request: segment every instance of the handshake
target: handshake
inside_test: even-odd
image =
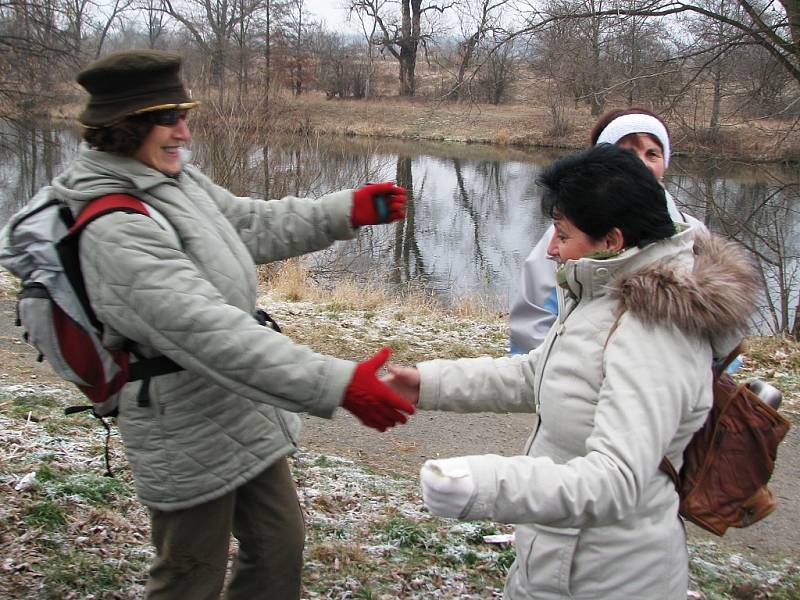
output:
[[[407,423],[407,416],[415,412],[414,406],[419,396],[419,379],[415,368],[388,367],[390,375],[383,380],[378,379],[377,372],[387,361],[391,353],[390,348],[384,347],[371,358],[358,364],[351,380],[346,389],[341,406],[353,414],[365,425],[382,432],[399,423]]]
[[[384,347],[371,358],[358,364],[346,391],[342,406],[351,412],[365,425],[382,432],[399,423],[405,423],[408,415],[415,413],[414,405],[419,397],[419,374],[415,368],[388,366],[389,375],[382,380],[377,379],[376,373],[387,361],[391,353],[389,347]],[[421,470],[421,480],[424,503],[433,514],[446,517],[460,518],[476,489],[474,477],[467,457],[427,461]]]

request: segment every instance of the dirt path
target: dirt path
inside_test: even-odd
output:
[[[406,425],[382,434],[367,429],[348,416],[338,416],[332,421],[306,416],[303,445],[312,451],[354,458],[380,473],[396,473],[416,477],[421,464],[428,458],[487,453],[511,455],[519,452],[535,421],[533,415],[458,414],[427,411],[416,414]],[[789,557],[800,561],[800,462],[796,458],[800,452],[800,427],[794,427],[783,442],[770,486],[778,498],[779,509],[763,521],[745,529],[729,530],[722,539],[690,524],[689,529],[691,537],[708,539],[733,552],[773,559]]]
[[[408,424],[381,434],[362,426],[341,410],[332,421],[304,415],[305,428],[302,441],[304,447],[315,452],[351,458],[379,473],[416,477],[421,464],[428,458],[487,453],[512,455],[520,451],[535,422],[533,415],[460,414],[433,412],[418,412]],[[789,557],[800,561],[800,462],[796,458],[800,453],[800,427],[793,427],[783,444],[771,486],[779,501],[779,509],[764,521],[746,529],[729,531],[724,538],[718,538],[690,525],[690,536],[705,537],[734,552],[774,559]],[[57,381],[47,365],[35,362],[35,354],[27,345],[19,343],[19,330],[13,326],[14,309],[12,300],[0,290],[0,382],[41,381]]]

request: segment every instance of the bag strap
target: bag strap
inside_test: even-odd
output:
[[[743,344],[741,341],[725,358],[713,365],[712,370],[713,376],[712,385],[716,382],[725,371],[728,366],[743,350]],[[670,477],[678,490],[680,491],[679,475],[674,466],[668,458],[664,456],[658,468]]]
[[[744,345],[741,341],[726,357],[719,361],[714,363],[713,367],[714,381],[718,380],[722,374],[738,355],[742,353]]]
[[[90,201],[69,226],[68,232],[57,244],[58,251],[65,273],[71,284],[79,301],[92,325],[99,331],[103,331],[103,326],[92,309],[81,273],[79,258],[79,242],[80,236],[87,225],[99,217],[112,212],[119,211],[149,215],[146,205],[136,197],[125,194],[110,194]],[[71,217],[71,213],[65,216]]]
[[[101,216],[110,212],[120,211],[143,214],[150,216],[148,208],[143,201],[131,195],[125,194],[109,194],[95,199],[89,202],[79,214],[74,223],[69,230],[69,235],[79,234],[80,231],[93,220]]]
[[[715,383],[728,366],[743,350],[743,343],[740,342],[724,359],[714,365],[713,372],[713,381]],[[674,466],[668,458],[664,455],[658,468],[670,477],[674,484],[676,489],[680,490],[679,475]],[[609,330],[603,349],[604,353],[611,337],[619,326],[620,320],[625,311],[619,313]]]
[[[670,477],[676,489],[678,490],[680,489],[679,476],[674,466],[668,458],[664,456],[659,466],[659,469]]]

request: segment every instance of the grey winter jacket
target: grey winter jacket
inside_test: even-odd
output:
[[[684,447],[705,419],[712,401],[711,358],[732,352],[752,310],[757,286],[752,264],[733,243],[703,236],[694,244],[694,230],[689,227],[672,238],[604,260],[585,258],[565,264],[566,288],[559,288],[560,315],[541,346],[528,355],[420,363],[421,384],[420,408],[464,411],[530,411],[539,413],[539,423],[520,456],[504,457],[489,455],[468,457],[477,489],[460,518],[516,523],[516,560],[507,576],[505,599],[589,599],[685,600],[688,582],[685,532],[678,514],[678,498],[671,480],[658,469],[665,454],[680,469]]]
[[[88,200],[110,193],[134,194],[166,217],[172,227],[164,227],[148,216],[115,212],[89,223],[80,240],[80,262],[92,307],[105,326],[104,343],[112,348],[132,339],[144,356],[166,355],[187,370],[151,379],[149,406],[139,406],[136,399],[141,383],[133,382],[123,387],[118,423],[142,503],[163,510],[176,510],[206,502],[233,490],[296,448],[300,425],[297,411],[329,418],[339,404],[355,367],[352,363],[316,353],[261,325],[253,318],[257,293],[255,265],[325,248],[335,240],[354,236],[350,221],[352,191],[338,192],[316,200],[290,197],[270,202],[234,196],[189,165],[173,179],[135,160],[82,147],[77,160],[53,182],[56,194],[67,200],[76,214]]]

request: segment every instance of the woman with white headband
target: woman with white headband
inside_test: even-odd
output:
[[[556,264],[548,257],[547,248],[555,229],[550,225],[524,262],[518,295],[512,304],[510,312],[510,341],[512,354],[526,353],[540,345],[557,315],[556,288]],[[591,145],[607,143],[633,151],[661,183],[668,166],[671,152],[669,132],[665,123],[651,111],[641,108],[609,111],[599,118],[590,135]],[[686,223],[706,229],[704,225],[696,219],[679,211],[671,195],[665,193],[668,211],[674,222]]]

